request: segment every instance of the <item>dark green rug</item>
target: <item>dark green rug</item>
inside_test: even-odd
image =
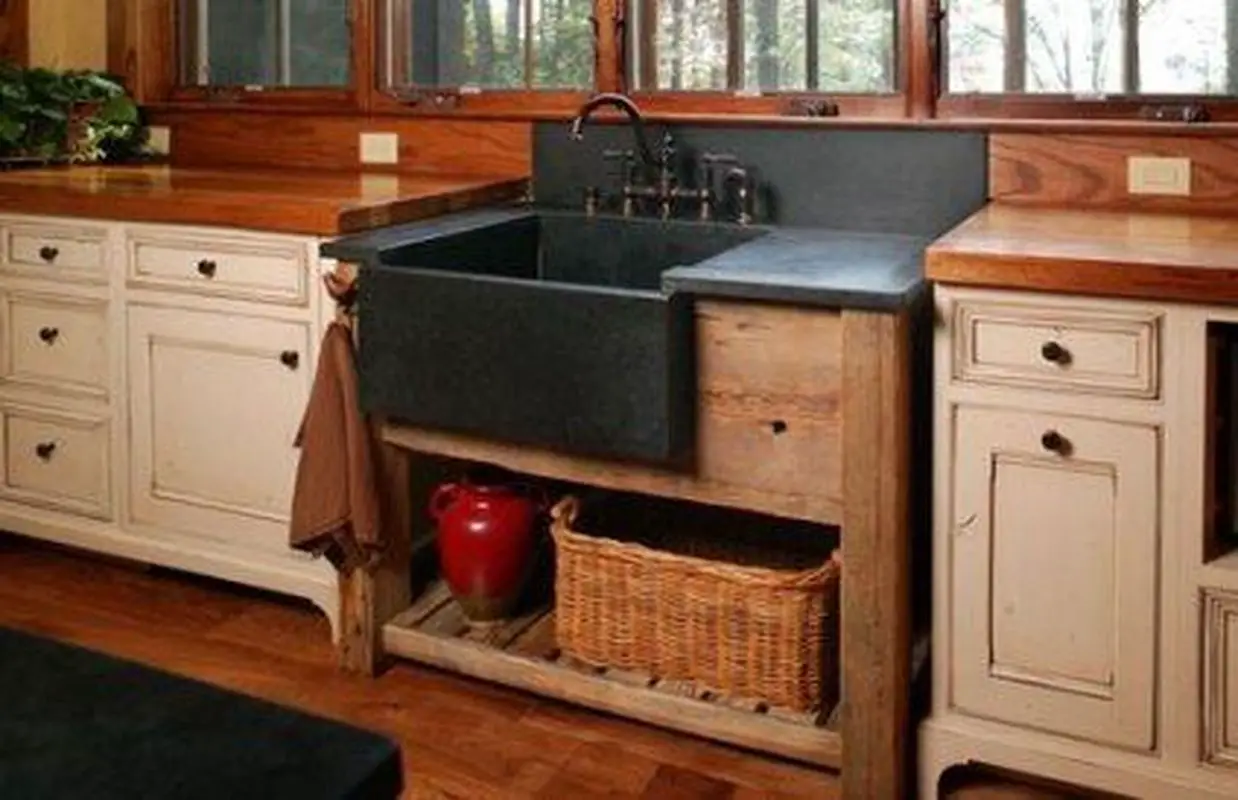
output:
[[[402,789],[399,747],[381,736],[79,648],[0,628],[0,797],[27,800],[168,798],[172,799],[313,798],[394,799]]]

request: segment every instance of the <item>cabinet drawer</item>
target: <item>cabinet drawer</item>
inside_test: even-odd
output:
[[[106,396],[108,391],[109,361],[107,303],[99,301],[59,298],[41,295],[8,294],[0,296],[0,316],[3,322],[3,379],[7,384],[92,396]]]
[[[1202,662],[1204,666],[1203,722],[1204,730],[1204,761],[1238,770],[1238,594],[1223,591],[1205,590],[1203,607],[1204,655]]]
[[[308,301],[308,280],[309,258],[307,245],[299,241],[264,237],[219,237],[208,234],[179,235],[140,230],[130,232],[128,239],[128,281],[130,286],[304,306]]]
[[[955,306],[955,330],[954,377],[958,380],[1150,399],[1159,394],[1159,317],[1153,314],[1127,313],[1038,305],[1034,307],[1010,304],[964,301]]]
[[[4,251],[3,270],[33,277],[44,277],[55,280],[68,280],[99,283],[107,283],[105,233],[103,229],[52,224],[12,224],[3,227]]]
[[[841,505],[840,416],[842,324],[838,313],[752,303],[701,301],[696,308],[698,383],[696,478],[715,487],[728,487],[755,511],[828,520]]]
[[[110,518],[110,469],[108,424],[105,419],[43,411],[9,408],[4,410],[4,480],[0,492],[8,498],[101,518]]]

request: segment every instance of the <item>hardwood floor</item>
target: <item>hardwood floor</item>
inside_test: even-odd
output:
[[[823,798],[839,797],[835,775],[769,759],[408,664],[399,664],[375,680],[343,675],[334,666],[326,620],[307,606],[244,589],[160,570],[149,570],[56,549],[0,533],[0,624],[71,642],[379,731],[402,742],[409,798],[667,798]],[[998,800],[1041,800],[1068,795],[1032,791],[966,778],[967,786],[949,797]]]

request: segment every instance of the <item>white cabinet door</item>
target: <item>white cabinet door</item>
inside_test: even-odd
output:
[[[172,528],[246,546],[284,548],[297,456],[294,440],[311,385],[311,330],[308,324],[183,310],[131,306],[128,310],[128,374],[131,418],[129,515],[134,522]]]
[[[951,547],[952,703],[963,712],[1127,748],[1148,749],[1154,747],[1155,653],[1157,621],[1158,435],[1151,427],[1013,410],[959,407],[954,418],[955,454]]]

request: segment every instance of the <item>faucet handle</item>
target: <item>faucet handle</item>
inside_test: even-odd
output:
[[[700,159],[703,164],[710,166],[728,164],[738,164],[738,157],[732,154],[705,152]]]

